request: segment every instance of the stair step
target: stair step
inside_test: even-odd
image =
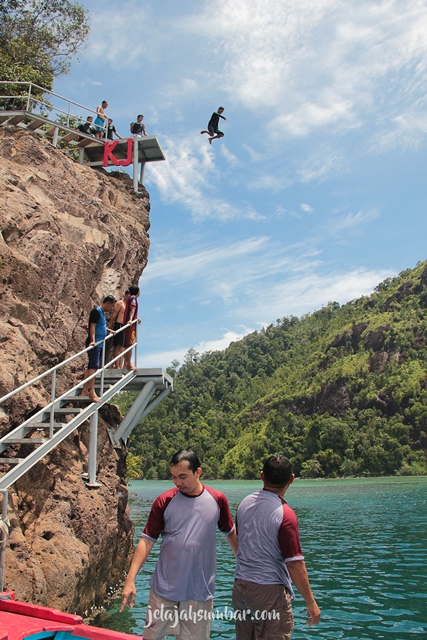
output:
[[[80,408],[74,407],[71,407],[67,408],[59,408],[54,410],[54,413],[57,414],[71,414],[73,413],[78,414],[82,412],[82,409]]]
[[[75,132],[77,133],[71,132],[68,133],[62,137],[61,136],[61,141],[66,142],[68,142],[76,140],[80,137],[80,132]]]
[[[44,120],[34,119],[33,122],[30,123],[25,127],[29,130],[34,131],[36,130],[45,124]]]
[[[38,444],[42,444],[46,442],[48,440],[45,438],[12,438],[8,439],[6,438],[3,442],[8,445],[15,444],[29,444],[33,445]]]
[[[4,458],[0,457],[0,464],[8,464],[10,465],[19,464],[25,460],[25,458],[20,458],[16,457],[10,458]]]
[[[88,396],[74,395],[69,395],[71,396],[66,396],[62,398],[63,401],[70,402],[91,402],[91,401]]]
[[[0,125],[8,121],[10,117],[10,115],[0,115]]]
[[[81,148],[83,148],[90,145],[94,143],[95,141],[94,139],[84,138],[84,139],[77,143],[77,146]]]
[[[27,116],[26,114],[20,114],[22,115],[17,115],[10,118],[8,124],[14,125],[18,124],[28,117]]]
[[[45,429],[50,427],[50,423],[48,422],[36,422],[38,423],[33,423],[30,425],[25,426],[22,428],[28,431],[36,429]],[[53,424],[53,428],[55,429],[59,429],[63,427],[65,423],[59,423],[57,422]]]

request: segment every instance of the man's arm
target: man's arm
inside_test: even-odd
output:
[[[121,307],[121,302],[119,301],[118,300],[115,304],[112,315],[111,315],[108,326],[110,327],[108,328],[112,328],[114,323],[115,322],[117,317],[119,314]]]
[[[145,136],[149,135],[146,133],[146,129],[144,124],[142,124],[142,131],[144,136]]]
[[[236,528],[234,528],[232,532],[228,535],[226,537],[228,543],[235,557],[237,557],[238,543],[236,532]]]
[[[313,596],[309,582],[306,566],[304,560],[287,561],[286,565],[292,581],[305,601],[307,609],[307,620],[309,626],[316,624],[320,621],[320,610]]]
[[[136,310],[136,305],[132,305],[130,306],[129,315],[128,324],[131,324],[134,318],[134,317]]]
[[[90,344],[95,344],[95,331],[97,324],[98,323],[90,323],[89,332],[89,336]]]
[[[125,583],[122,593],[122,604],[119,611],[122,612],[129,600],[129,606],[133,608],[136,594],[135,580],[139,571],[144,564],[148,557],[150,552],[154,545],[154,541],[142,536],[135,551],[133,558]]]

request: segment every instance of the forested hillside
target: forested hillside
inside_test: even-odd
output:
[[[183,446],[192,448],[201,456],[205,476],[219,478],[258,478],[261,459],[272,453],[282,452],[292,460],[297,475],[308,477],[331,477],[345,475],[426,474],[427,424],[427,261],[393,279],[382,282],[371,296],[351,301],[342,306],[334,302],[317,311],[299,318],[287,317],[230,345],[226,350],[200,354],[190,349],[182,366],[168,369],[174,376],[174,393],[134,430],[130,446],[130,469],[133,474],[146,478],[168,478],[170,455]],[[130,398],[122,397],[122,409],[129,403]]]

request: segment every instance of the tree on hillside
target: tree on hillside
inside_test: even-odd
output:
[[[2,80],[21,81],[30,81],[48,89],[52,88],[54,78],[67,73],[70,67],[71,60],[85,41],[89,33],[89,27],[86,10],[78,3],[73,0],[0,0],[0,76]],[[11,85],[0,85],[2,95],[13,95]]]

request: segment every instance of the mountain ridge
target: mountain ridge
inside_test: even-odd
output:
[[[176,449],[186,446],[194,448],[200,455],[206,476],[222,478],[252,478],[258,476],[260,460],[271,453],[283,452],[291,459],[297,474],[308,477],[426,473],[427,423],[427,261],[377,285],[372,294],[341,305],[335,302],[300,318],[284,318],[231,344],[226,350],[200,354],[190,349],[181,368],[174,366],[168,370],[174,377],[175,392],[134,433],[130,447],[133,473],[142,477],[168,477],[167,459]]]

